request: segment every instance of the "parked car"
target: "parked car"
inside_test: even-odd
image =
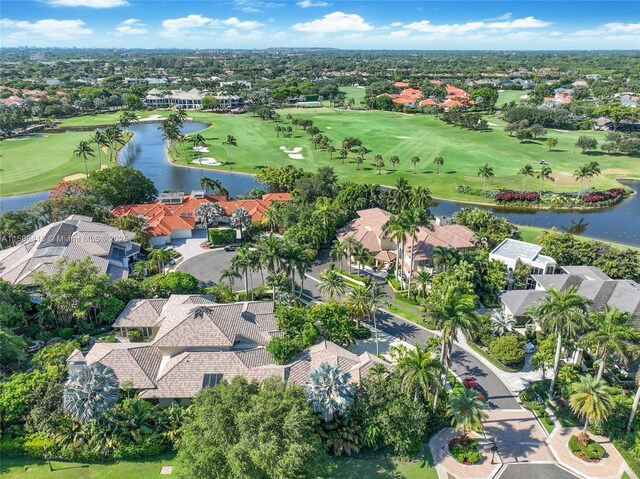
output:
[[[483,391],[476,379],[473,377],[466,377],[462,382],[462,383],[465,388],[466,389],[471,390],[475,390],[478,394],[478,398],[482,400],[485,400],[485,396]]]
[[[233,252],[237,250],[241,245],[237,243],[233,243],[233,244],[226,245],[224,248],[224,251],[229,252]]]

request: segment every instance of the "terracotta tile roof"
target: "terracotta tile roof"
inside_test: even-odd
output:
[[[342,241],[349,236],[353,236],[367,248],[371,253],[376,254],[382,250],[382,246],[381,239],[383,235],[382,227],[386,224],[391,214],[388,212],[379,208],[368,209],[357,211],[359,218],[354,220],[338,231],[337,236],[338,241]]]
[[[402,88],[406,88],[409,87],[409,83],[405,82],[404,82],[398,81],[400,82],[395,82],[393,85],[396,87]]]

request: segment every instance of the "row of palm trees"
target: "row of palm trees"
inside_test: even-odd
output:
[[[102,148],[108,148],[108,159],[110,163],[117,162],[117,150],[126,143],[126,139],[123,129],[138,121],[137,116],[132,112],[126,111],[122,113],[117,124],[108,126],[104,131],[97,130],[90,137],[89,141],[83,140],[79,142],[73,152],[74,156],[83,160],[85,169],[85,173],[88,178],[89,175],[87,162],[90,157],[95,157],[95,151],[91,145],[95,144],[97,149],[99,162],[99,169],[102,169]]]

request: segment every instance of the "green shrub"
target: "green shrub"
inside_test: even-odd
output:
[[[283,337],[279,337],[271,340],[266,347],[267,351],[271,354],[277,364],[283,364],[302,352],[304,348],[299,341]]]
[[[25,454],[23,446],[24,438],[15,438],[3,437],[0,441],[0,457],[6,457],[10,456],[17,457],[21,456]]]
[[[98,337],[98,342],[105,343],[116,343],[117,341],[116,337],[113,335],[108,335],[110,336],[106,336],[99,338]]]
[[[48,453],[56,454],[58,448],[55,440],[51,438],[47,437],[43,437],[36,435],[30,435],[24,442],[22,446],[25,455],[35,457],[43,457],[44,453],[44,447],[46,446]]]
[[[472,439],[468,439],[463,443],[458,437],[449,444],[450,454],[459,462],[465,464],[476,464],[482,457],[482,453],[478,449],[478,442]]]
[[[141,331],[137,329],[131,329],[127,331],[127,336],[129,340],[129,341],[134,343],[137,342],[141,342],[143,338],[143,335]]]
[[[590,439],[588,443],[585,445],[580,444],[578,437],[574,435],[570,439],[568,445],[573,454],[585,461],[590,462],[597,462],[604,456],[605,452],[604,448],[598,443]]]
[[[496,338],[489,344],[489,351],[492,356],[507,366],[518,366],[524,361],[525,353],[524,346],[526,342],[526,337],[516,333],[511,333]]]
[[[62,339],[66,341],[70,340],[73,336],[74,332],[73,328],[67,327],[63,328],[58,329],[58,334]]]
[[[236,242],[236,229],[215,229],[211,228],[213,229],[209,229],[209,240],[212,244],[217,245],[223,245],[230,244]]]
[[[113,450],[112,458],[116,460],[127,460],[138,459],[147,457],[158,456],[167,450],[167,445],[159,440],[154,440],[151,438],[144,438],[141,442],[135,443],[122,443]]]

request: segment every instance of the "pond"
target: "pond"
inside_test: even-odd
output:
[[[611,208],[589,211],[516,210],[497,207],[485,207],[517,224],[548,228],[555,226],[560,230],[640,247],[640,180],[620,180],[624,184],[638,193],[631,198]],[[133,140],[121,151],[119,158],[121,163],[139,169],[148,177],[154,181],[158,191],[177,190],[188,192],[199,188],[199,180],[203,175],[220,180],[233,197],[260,186],[251,175],[240,173],[181,167],[167,161],[165,141],[158,129],[158,123],[138,123],[129,128],[135,133]],[[48,191],[0,198],[0,210],[15,210],[47,198]],[[451,216],[457,210],[468,205],[446,200],[438,200],[432,210],[435,215]],[[207,124],[199,122],[189,122],[183,126],[182,134],[189,134],[206,128]]]

